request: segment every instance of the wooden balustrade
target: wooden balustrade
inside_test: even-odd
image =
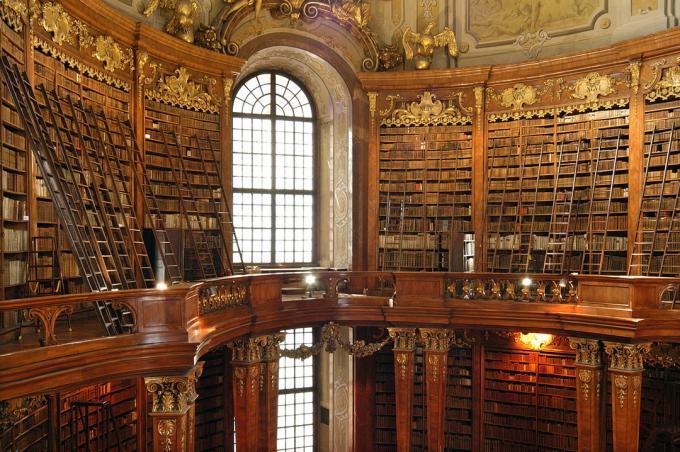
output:
[[[680,310],[673,308],[680,279],[643,277],[526,275],[522,274],[313,271],[296,273],[244,275],[207,280],[199,283],[173,286],[166,290],[149,289],[43,297],[3,301],[0,311],[18,311],[36,320],[40,333],[39,341],[29,335],[21,345],[9,339],[0,345],[0,398],[67,383],[69,372],[75,374],[85,360],[98,371],[91,374],[92,380],[108,373],[138,375],[141,365],[151,369],[158,364],[153,354],[167,353],[174,357],[163,364],[178,371],[186,370],[186,365],[216,347],[243,335],[265,333],[295,326],[318,325],[330,321],[381,326],[443,326],[473,329],[514,329],[522,331],[538,331],[576,336],[585,335],[626,342],[673,340],[680,326]],[[92,318],[87,326],[77,315],[72,321],[74,333],[59,333],[64,316],[83,304],[95,301],[105,301],[130,313],[132,333],[107,338]],[[34,387],[19,381],[17,375],[30,368],[29,375],[41,383]],[[51,381],[49,376],[57,365],[66,370],[60,379]],[[107,367],[107,360],[118,359],[111,354],[124,356],[117,366]],[[286,289],[292,285],[305,289],[304,294],[292,294]],[[59,345],[58,352],[52,351],[53,345]]]

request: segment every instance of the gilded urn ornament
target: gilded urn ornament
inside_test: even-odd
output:
[[[429,69],[432,62],[433,53],[436,48],[447,46],[449,55],[455,58],[458,54],[457,46],[454,32],[446,26],[442,32],[432,36],[432,30],[435,23],[431,21],[422,33],[413,32],[410,27],[407,27],[403,35],[402,40],[407,60],[415,59],[415,69],[420,70]]]

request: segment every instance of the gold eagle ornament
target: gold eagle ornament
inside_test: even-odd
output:
[[[432,35],[432,30],[434,26],[434,22],[430,22],[422,33],[413,32],[410,27],[407,27],[403,34],[402,41],[407,61],[415,58],[415,70],[422,70],[429,69],[432,62],[432,57],[435,49],[440,47],[447,46],[449,55],[454,58],[458,55],[458,51],[454,32],[446,26],[439,34]]]

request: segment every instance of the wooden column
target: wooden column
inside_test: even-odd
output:
[[[413,402],[413,394],[415,363],[415,350],[416,332],[415,328],[388,328],[389,334],[393,340],[395,396],[396,412],[397,452],[408,452],[411,448],[411,437]]]
[[[367,261],[365,270],[379,270],[379,236],[378,232],[379,226],[379,196],[380,188],[379,183],[380,179],[379,158],[379,116],[377,112],[378,92],[368,92],[369,108],[368,145],[368,164],[367,171],[366,188],[368,196],[367,203],[367,230],[366,235],[371,248],[367,250]]]
[[[262,386],[261,401],[260,405],[262,408],[260,415],[259,451],[277,451],[278,390],[279,352],[279,345],[285,338],[285,333],[279,333],[268,336],[258,337],[263,353],[261,366],[262,380]]]
[[[261,390],[260,385],[262,348],[257,340],[253,338],[235,340],[230,346],[233,354],[232,363],[233,396],[234,404],[234,414],[236,426],[236,450],[240,452],[254,452],[259,450],[260,412],[260,404]]]
[[[627,69],[630,74],[630,80],[629,84],[631,91],[629,115],[629,145],[628,178],[628,216],[627,220],[628,228],[628,265],[638,264],[639,257],[633,258],[635,240],[638,227],[638,221],[643,188],[644,162],[644,93],[639,89],[641,61],[635,61],[630,63]],[[640,275],[640,266],[635,266],[631,275]]]
[[[579,338],[569,338],[570,345],[576,352],[575,360],[577,403],[578,452],[585,452],[589,451],[596,452],[604,449],[605,431],[603,411],[603,379],[604,375],[601,354],[601,346],[599,340]]]
[[[472,147],[472,225],[475,236],[475,271],[485,271],[486,267],[486,186],[487,171],[486,152],[486,139],[485,135],[486,127],[484,101],[485,86],[475,86],[474,90],[475,100],[475,112],[472,125]]]
[[[611,342],[605,342],[605,349],[610,358],[610,362],[608,374],[612,385],[611,389],[613,445],[614,452],[637,452],[639,448],[639,434],[641,403],[642,375],[644,370],[643,365],[643,354],[649,351],[650,344],[626,344]]]
[[[191,452],[195,450],[194,443],[194,403],[197,397],[195,386],[196,379],[200,376],[204,362],[200,362],[184,376],[147,377],[144,379],[147,392],[151,394],[152,400],[152,410],[148,415],[153,427],[153,450],[170,452],[174,451]]]
[[[426,417],[428,451],[444,451],[444,420],[446,409],[447,367],[447,361],[450,342],[450,330],[442,329],[420,328],[420,334],[422,339],[424,351],[425,375]]]

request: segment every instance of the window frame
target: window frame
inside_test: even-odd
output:
[[[318,221],[320,210],[320,167],[318,125],[318,111],[310,92],[303,82],[291,74],[278,70],[261,70],[252,73],[238,83],[233,91],[235,98],[240,89],[250,80],[261,75],[270,75],[271,93],[270,114],[235,113],[232,99],[230,120],[232,164],[231,173],[231,206],[234,206],[234,193],[264,194],[271,197],[271,249],[269,262],[243,262],[243,265],[256,265],[271,268],[301,268],[318,266],[320,260],[319,251],[319,236],[320,226]],[[235,117],[253,119],[263,119],[271,121],[271,170],[272,188],[268,189],[244,188],[233,188],[233,121]],[[312,190],[276,189],[276,124],[277,120],[289,120],[307,122],[312,125],[312,173],[313,181]],[[276,245],[277,239],[276,214],[276,195],[303,194],[312,196],[312,260],[308,262],[276,262]],[[276,82],[275,78],[277,75],[286,77],[298,85],[309,102],[311,110],[311,118],[276,115]]]

